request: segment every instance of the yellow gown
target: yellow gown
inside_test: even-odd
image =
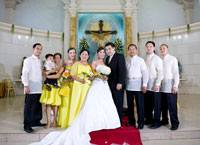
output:
[[[61,105],[59,107],[59,113],[58,124],[57,122],[58,126],[61,126],[61,128],[66,128],[68,127],[70,106],[71,98],[70,89],[72,85],[72,82],[67,82],[63,80],[62,83],[61,90],[60,88],[59,94],[61,97]],[[66,69],[71,70],[71,66],[67,66]]]
[[[59,92],[60,88],[54,88],[53,85],[50,84],[51,88],[51,91],[48,91],[46,88],[46,84],[43,85],[42,93],[40,99],[40,103],[45,104],[51,105],[54,106],[60,106],[61,104],[61,95],[60,97]],[[58,86],[60,86],[60,83],[58,78],[57,81]]]
[[[85,79],[85,84],[83,84],[75,80],[74,81],[72,86],[71,95],[71,101],[69,117],[69,123],[67,124],[71,125],[75,119],[77,115],[80,111],[85,100],[87,94],[90,87],[91,81],[90,81],[81,73],[86,72],[84,73],[92,72],[90,65],[83,65],[79,62],[77,62],[73,64],[71,71],[71,75],[75,75],[80,78],[83,79]]]

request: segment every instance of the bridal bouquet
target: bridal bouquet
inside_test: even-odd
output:
[[[103,75],[104,76],[108,76],[111,72],[111,69],[110,68],[106,66],[102,66],[97,74],[97,71],[94,76],[94,77],[98,77],[102,79],[103,81],[104,79]]]
[[[100,68],[100,74],[102,75],[106,75],[107,76],[111,73],[111,69],[108,67],[104,65]]]

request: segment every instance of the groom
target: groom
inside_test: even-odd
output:
[[[116,52],[115,51],[115,46],[112,42],[108,42],[105,46],[106,52],[108,56],[106,59],[106,65],[111,68],[111,73],[108,77],[108,82],[112,95],[114,102],[116,106],[121,123],[122,125],[123,109],[123,104],[124,92],[125,84],[126,72],[125,59],[123,55]]]

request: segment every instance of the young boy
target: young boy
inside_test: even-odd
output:
[[[55,71],[56,71],[56,64],[54,62],[54,58],[52,54],[48,54],[45,56],[46,60],[46,61],[44,65],[45,69],[47,72],[52,70]],[[46,81],[45,79],[44,84],[46,84],[46,89],[50,91],[51,89],[50,84],[53,85],[54,88],[59,88],[59,86],[57,84],[57,79],[52,79],[46,78]],[[55,72],[51,73],[47,75],[53,75],[57,73]]]

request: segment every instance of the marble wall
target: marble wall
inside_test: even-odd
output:
[[[4,21],[5,9],[5,0],[0,0],[0,21],[3,22]]]
[[[62,55],[64,51],[63,48],[62,33],[58,32],[50,32],[50,36],[48,40],[47,35],[47,31],[39,30],[33,30],[33,36],[31,39],[30,32],[30,28],[15,26],[15,30],[14,33],[11,33],[11,24],[1,23],[0,21],[0,81],[6,78],[12,78],[13,80],[20,79],[21,72],[22,58],[25,56],[30,56],[32,53],[32,45],[37,42],[40,42],[43,46],[43,52],[41,56],[43,60],[46,53],[51,53],[60,52]],[[153,40],[156,42],[156,53],[160,56],[159,50],[159,46],[163,43],[168,44],[170,49],[170,53],[175,56],[179,59],[183,69],[182,74],[183,81],[181,81],[180,93],[193,94],[200,94],[200,58],[200,51],[199,47],[200,41],[200,23],[195,23],[190,25],[190,32],[187,32],[187,25],[171,28],[171,33],[170,38],[168,29],[160,30],[155,32],[155,36]],[[139,48],[139,55],[145,58],[146,57],[145,48],[145,44],[148,40],[152,40],[152,32],[147,32],[145,33],[140,33]],[[17,94],[23,93],[22,88],[16,82],[17,88]]]
[[[14,11],[12,23],[16,25],[38,29],[53,31],[58,32],[63,32],[64,30],[64,5],[62,1],[63,0],[23,0],[21,3],[16,5],[16,8],[14,8]],[[5,2],[7,0],[0,0],[0,22],[7,22],[5,17],[10,17],[8,13],[6,13]]]
[[[138,32],[147,32],[155,30],[165,29],[166,28],[179,26],[187,24],[186,23],[186,19],[184,14],[184,10],[182,5],[177,3],[175,0],[140,0],[139,2],[137,15],[138,21]]]
[[[200,0],[194,0],[194,22],[200,22]]]
[[[21,3],[22,4],[17,5],[16,10],[14,17],[14,24],[27,27],[32,27],[37,29],[48,30],[58,32],[63,32],[64,30],[64,5],[62,1],[63,0],[26,0]]]
[[[199,48],[200,40],[200,23],[193,23],[195,24],[191,24],[190,32],[187,32],[187,25],[183,26],[174,28],[171,29],[171,35],[169,38],[169,34],[167,29],[158,31],[155,31],[155,37],[153,40],[156,44],[156,53],[160,56],[159,47],[162,43],[166,43],[169,47],[170,49],[170,53],[178,58],[178,59],[182,65],[182,78],[180,90],[181,93],[192,94],[200,94],[200,46]],[[139,43],[139,55],[145,58],[146,56],[145,48],[145,44],[148,40],[152,40],[152,33],[150,32],[148,33],[141,33],[140,36],[141,37]]]
[[[11,26],[10,24],[0,23],[0,81],[1,81],[6,78],[10,78],[14,80],[19,79],[20,79],[21,73],[21,69],[23,57],[26,56],[26,57],[32,55],[32,48],[33,44],[38,42],[42,44],[43,46],[43,51],[41,57],[43,61],[45,58],[45,54],[50,53],[54,53],[58,52],[62,54],[63,54],[63,48],[62,33],[60,33],[50,32],[50,36],[48,40],[47,35],[47,31],[35,30],[33,30],[33,35],[31,39],[30,33],[30,29],[23,27],[15,26],[15,32],[11,34]],[[17,94],[22,93],[21,89],[17,89]],[[21,86],[18,83],[17,86]]]
[[[66,0],[25,0],[17,5],[14,11],[13,23],[17,25],[38,29],[47,30],[58,32],[64,32],[64,5],[63,1],[68,1]],[[174,27],[179,26],[186,24],[186,20],[183,5],[178,4],[176,0],[139,0],[138,10],[137,15],[138,13],[138,32],[146,32],[154,30],[158,30],[170,27]],[[92,12],[90,13],[99,12],[104,12],[106,13],[111,12],[115,12],[119,13],[120,12],[124,13],[124,8],[125,0],[77,0],[77,9],[79,13],[85,13]],[[199,16],[200,11],[199,0],[194,0],[194,22],[200,22],[200,14]],[[6,22],[5,19],[6,15],[5,0],[0,0],[0,22]],[[68,5],[65,6],[68,7]]]

